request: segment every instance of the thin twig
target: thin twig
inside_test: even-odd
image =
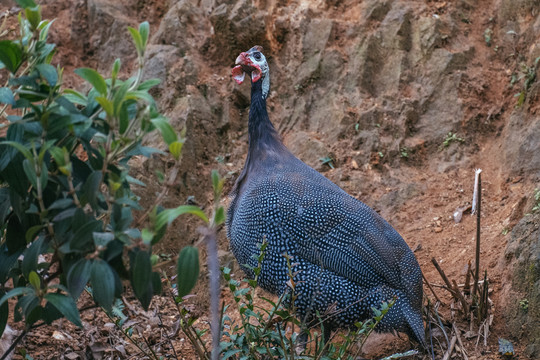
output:
[[[468,264],[466,270],[465,282],[463,286],[464,288],[464,290],[463,290],[465,294],[470,294],[470,280],[471,276],[470,275],[471,262],[469,259]]]
[[[459,299],[455,293],[453,289],[453,287],[451,283],[442,269],[435,258],[433,256],[432,261],[432,262],[438,271],[443,280],[447,286],[447,289],[456,300],[459,301]]]
[[[174,358],[178,360],[178,356],[175,349],[173,344],[171,340],[167,331],[163,331],[164,335],[168,342],[173,352]],[[157,315],[160,322],[160,326],[164,327],[164,325],[162,319],[161,314],[158,306],[158,311]]]
[[[467,352],[466,352],[460,336],[459,331],[459,330],[454,322],[452,325],[455,333],[457,337],[457,340],[463,356],[464,360],[468,360]]]
[[[15,348],[18,344],[26,335],[30,329],[26,329],[22,331],[22,332],[17,338],[11,345],[7,350],[2,356],[0,359],[1,360],[5,360]]]
[[[469,310],[469,308],[468,304],[465,299],[463,295],[459,289],[455,280],[452,280],[454,287],[453,289],[458,296],[460,302],[461,302],[463,310],[464,315],[468,314]]]
[[[450,357],[454,349],[456,343],[457,337],[458,336],[454,335],[451,340],[450,345],[448,349],[443,358],[443,360],[448,360]]]
[[[170,294],[180,316],[179,327],[182,331],[185,334],[197,353],[200,359],[208,360],[208,352],[204,343],[199,336],[191,327],[187,326],[188,323],[185,318],[183,314],[179,304],[175,301],[175,296],[172,290],[173,288],[169,279],[166,273],[162,269],[162,276],[166,279],[168,286],[170,290]],[[199,339],[200,343],[197,341]]]
[[[436,299],[439,303],[443,303],[439,298],[435,292],[431,285],[427,280],[422,271],[422,276],[426,285],[427,285],[430,290],[435,297]]]

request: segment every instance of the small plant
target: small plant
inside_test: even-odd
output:
[[[521,75],[517,78],[513,75],[511,82],[511,84],[524,79],[521,91],[513,96],[517,98],[517,102],[516,107],[521,107],[524,103],[526,99],[528,93],[532,85],[537,79],[536,73],[540,59],[540,57],[537,57],[534,62],[533,66],[528,66],[525,64],[521,64]]]
[[[401,157],[406,159],[409,158],[410,150],[406,147],[404,147],[400,149],[400,155]]]
[[[519,301],[519,305],[520,309],[524,312],[527,312],[529,307],[529,300],[525,298]]]
[[[379,157],[380,158],[382,159],[384,157],[384,153],[381,151],[380,151],[377,153]]]
[[[484,32],[484,39],[485,41],[487,46],[491,46],[492,42],[493,30],[490,28],[486,28]]]
[[[327,165],[332,169],[334,169],[334,163],[333,165],[334,160],[329,156],[327,156],[319,159],[322,163],[323,165]]]
[[[445,148],[449,146],[450,144],[454,142],[463,143],[465,140],[457,135],[457,133],[449,132],[446,136],[441,146],[441,147]]]
[[[535,202],[533,207],[532,210],[533,213],[539,211],[540,209],[540,188],[536,188],[534,191],[534,200]]]

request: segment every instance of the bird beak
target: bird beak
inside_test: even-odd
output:
[[[248,66],[249,62],[249,58],[247,57],[245,52],[243,52],[236,58],[235,65],[236,65],[232,70],[232,76],[235,81],[239,84],[242,84],[245,78],[246,73],[244,70],[244,66]]]
[[[236,58],[235,65],[249,65],[250,63],[249,59],[246,52],[243,52]]]
[[[245,78],[246,73],[250,73],[252,78],[252,83],[257,81],[262,77],[262,72],[259,66],[253,64],[246,52],[242,52],[235,60],[235,66],[232,70],[232,74],[233,78],[238,84],[242,84]]]

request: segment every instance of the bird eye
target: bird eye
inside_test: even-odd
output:
[[[261,60],[262,56],[263,55],[259,52],[255,52],[253,55],[256,60],[259,61]]]

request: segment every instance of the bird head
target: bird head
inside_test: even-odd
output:
[[[246,73],[250,75],[252,80],[254,83],[268,76],[268,66],[266,58],[262,53],[262,46],[255,46],[246,52],[242,52],[236,59],[235,64],[236,65],[232,70],[233,79],[239,84],[243,83]]]

